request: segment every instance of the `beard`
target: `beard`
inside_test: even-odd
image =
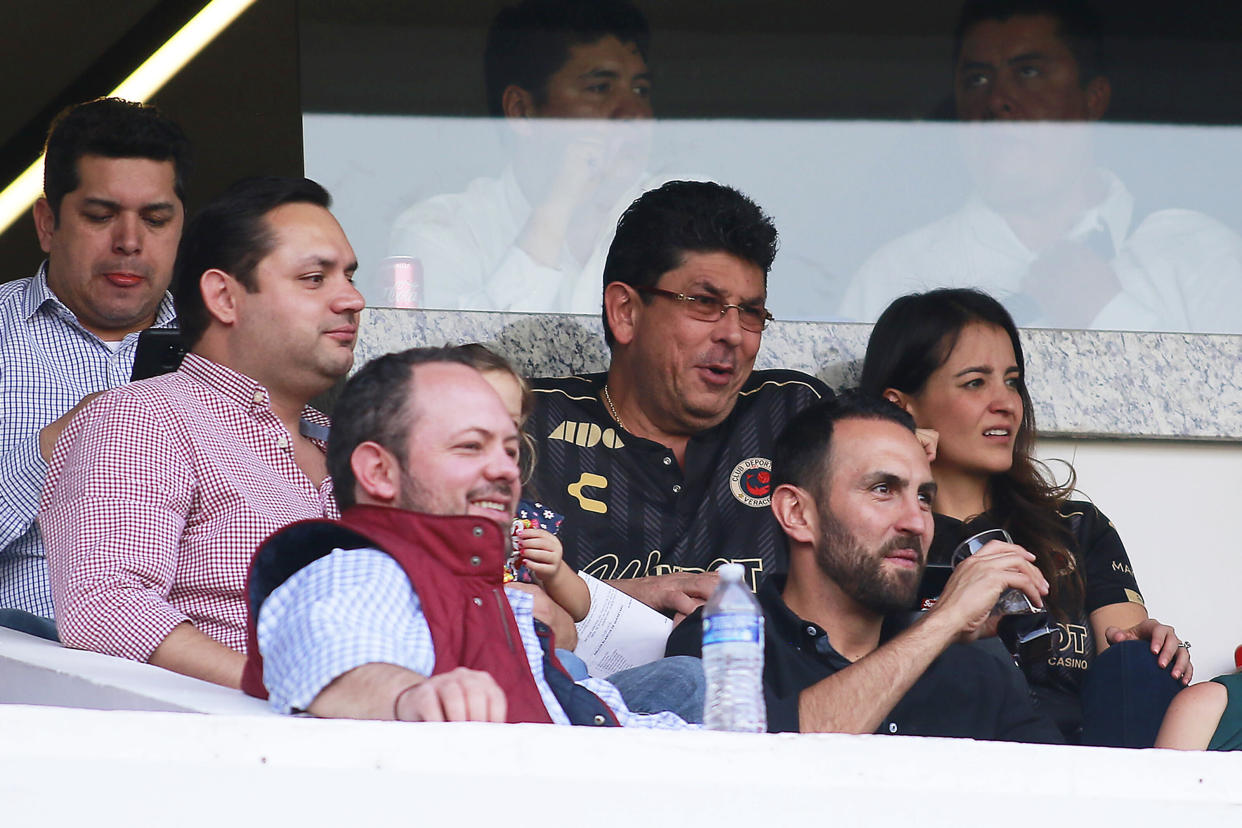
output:
[[[868,551],[858,539],[838,521],[821,511],[820,518],[822,529],[820,541],[815,550],[816,563],[824,574],[840,587],[842,591],[863,607],[881,615],[913,609],[926,560],[920,539],[912,536],[901,536],[891,539],[874,551]],[[913,549],[919,556],[919,566],[914,570],[885,571],[884,560],[893,551],[901,548]]]
[[[434,487],[427,486],[421,480],[408,472],[403,464],[400,469],[401,486],[393,505],[402,510],[431,515],[450,515],[465,514],[466,503],[479,499],[491,499],[511,504],[516,487],[502,482],[472,490],[466,493],[464,503],[446,499],[445,493]],[[507,530],[507,525],[501,527],[503,532]]]

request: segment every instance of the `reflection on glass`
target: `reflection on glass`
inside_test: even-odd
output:
[[[767,42],[780,54],[739,48],[758,36],[742,23],[763,11],[760,2],[710,6],[728,32],[677,30],[671,8],[649,4],[660,51],[648,53],[646,23],[631,4],[565,3],[566,7],[610,8],[622,23],[592,24],[582,35],[509,21],[506,36],[458,33],[456,67],[485,68],[489,118],[421,115],[307,113],[305,120],[307,174],[327,185],[360,260],[358,283],[371,305],[599,313],[602,271],[617,216],[641,193],[676,178],[710,179],[737,188],[765,206],[780,229],[781,245],[769,279],[767,306],[779,320],[872,321],[896,295],[939,286],[976,286],[996,295],[1025,326],[1242,333],[1242,200],[1236,196],[1242,128],[1100,122],[1135,75],[1101,67],[1090,25],[1060,25],[1051,12],[1023,12],[1000,21],[966,10],[958,41],[952,41],[948,16],[919,43],[919,76],[901,82],[924,89],[911,99],[944,98],[957,121],[831,120],[791,111],[789,120],[733,118],[669,118],[668,87],[680,88],[682,105],[699,90],[726,98],[708,83],[738,90],[735,114],[783,78],[808,99],[821,94],[808,68],[814,48],[833,52],[855,40],[811,31]],[[900,68],[909,55],[879,36],[863,43],[890,50],[876,64]],[[434,75],[435,62],[394,35],[402,56]],[[523,45],[543,58],[539,68],[521,71]],[[463,93],[481,113],[479,84],[462,82]],[[900,87],[875,92],[877,100],[900,96]]]
[[[636,197],[668,180],[645,172],[650,129],[640,125],[594,120],[530,120],[511,128],[512,160],[497,177],[476,177],[463,192],[434,196],[402,212],[392,228],[389,255],[413,258],[422,268],[426,307],[588,313],[599,312],[602,270],[617,218]]]
[[[426,305],[434,307],[534,311],[599,311],[600,277],[615,223],[621,212],[642,192],[665,181],[648,176],[652,85],[647,63],[647,23],[639,11],[625,0],[583,3],[528,0],[498,13],[489,31],[485,59],[490,111],[503,120],[501,139],[508,161],[498,176],[475,178],[462,192],[434,196],[404,211],[393,225],[389,255],[415,260],[423,273]]]
[[[1238,303],[1242,298],[1242,241],[1221,223],[1191,210],[1155,209],[1137,202],[1120,178],[1096,162],[1091,124],[1106,114],[1113,90],[1101,64],[1099,24],[1084,7],[1049,3],[1047,11],[1005,15],[997,4],[970,2],[965,6],[956,41],[955,100],[959,120],[975,123],[962,129],[959,144],[975,191],[960,210],[883,246],[861,266],[845,298],[843,314],[872,321],[895,296],[941,286],[982,288],[1003,302],[1020,325],[1208,332],[1239,330]]]

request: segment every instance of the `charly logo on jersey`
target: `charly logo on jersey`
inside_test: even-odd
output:
[[[585,511],[600,514],[607,514],[607,504],[600,500],[584,495],[583,490],[589,488],[601,490],[608,487],[608,480],[603,476],[591,473],[583,473],[577,482],[569,485],[566,490],[569,495],[577,500],[581,508]]]
[[[610,427],[601,429],[598,424],[587,422],[563,421],[548,435],[548,439],[559,439],[583,447],[590,448],[601,443],[606,447],[612,449],[620,449],[625,445],[614,429]]]
[[[771,485],[771,460],[763,457],[753,457],[743,460],[734,467],[729,478],[730,488],[735,498],[741,503],[756,508],[765,508],[770,505]]]

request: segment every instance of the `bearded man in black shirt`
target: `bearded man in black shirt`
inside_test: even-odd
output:
[[[1038,605],[1048,586],[1027,551],[1011,544],[993,542],[955,568],[935,606],[914,620],[913,608],[933,533],[931,503],[936,491],[925,449],[915,434],[913,419],[888,401],[851,392],[807,409],[793,419],[778,440],[774,455],[772,509],[790,542],[789,576],[769,578],[758,595],[765,614],[764,684],[769,731],[874,733],[1046,742],[1062,742],[1054,724],[1034,710],[1020,672],[991,655],[965,644],[991,632],[997,618],[991,613],[1002,591],[1016,587]],[[701,617],[698,611],[672,632],[667,654],[700,655]]]
[[[771,316],[765,308],[767,275],[776,252],[777,230],[753,201],[735,190],[713,183],[676,181],[642,195],[622,215],[603,271],[603,321],[612,360],[607,373],[532,381],[537,406],[527,428],[539,447],[532,486],[542,500],[567,516],[560,532],[567,562],[670,614],[689,614],[711,594],[718,565],[732,560],[746,565],[754,589],[767,573],[785,570],[785,536],[769,510],[771,447],[789,417],[832,392],[813,376],[786,370],[751,371]]]

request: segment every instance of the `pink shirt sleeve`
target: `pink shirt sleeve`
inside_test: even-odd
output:
[[[123,389],[104,394],[75,418],[57,443],[43,491],[39,522],[45,545],[58,630],[64,644],[145,662],[176,625],[191,619],[167,601],[176,570],[181,536],[192,507],[196,488],[189,447],[181,442],[173,410],[163,410],[149,398],[140,401]]]

